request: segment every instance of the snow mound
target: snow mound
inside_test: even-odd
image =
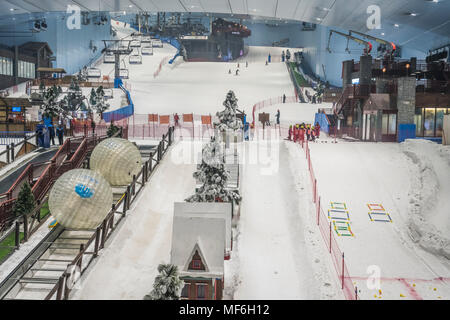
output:
[[[440,255],[450,259],[450,188],[450,147],[437,144],[426,140],[419,139],[415,140],[407,140],[401,144],[401,150],[416,166],[417,172],[411,175],[411,185],[409,207],[408,224],[413,240],[419,244],[422,248],[433,254]]]

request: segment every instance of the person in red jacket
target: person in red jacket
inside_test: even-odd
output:
[[[315,134],[316,138],[319,138],[320,134],[320,124],[317,122],[315,126]]]
[[[310,139],[311,133],[311,129],[310,125],[307,125],[306,130],[307,141],[311,140]]]
[[[177,113],[174,115],[174,118],[175,126],[178,126],[179,124],[179,117]]]
[[[288,135],[288,140],[291,141],[292,141],[292,135],[293,131],[292,129],[292,125],[289,126]]]
[[[299,133],[299,142],[302,144],[304,140],[305,130],[303,124],[300,128]]]
[[[297,142],[299,135],[298,129],[298,125],[295,125],[294,128],[294,142]]]

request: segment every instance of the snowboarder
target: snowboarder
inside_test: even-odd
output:
[[[291,141],[292,141],[292,135],[293,131],[292,129],[292,125],[289,126],[288,135],[288,140]]]
[[[282,99],[284,104],[286,101],[286,97],[284,93],[283,95],[283,98]]]
[[[53,146],[54,144],[55,146],[55,139],[54,141],[55,135],[55,130],[52,123],[48,127],[49,132],[50,140]]]
[[[231,74],[232,73],[231,70],[230,68],[228,74]]]
[[[246,61],[246,69],[248,66],[248,61]]]
[[[285,62],[285,53],[283,49],[282,53],[281,58],[282,56],[282,62]]]
[[[63,124],[59,124],[56,130],[56,134],[58,138],[59,145],[62,145],[63,143],[64,129],[62,125]]]
[[[280,123],[280,111],[278,108],[276,115],[275,114],[276,119],[276,123],[279,127]]]
[[[174,115],[174,118],[175,126],[179,126],[179,122],[177,121],[179,121],[179,117],[177,113]]]
[[[236,73],[235,74],[236,76],[239,75],[239,69],[236,69]]]

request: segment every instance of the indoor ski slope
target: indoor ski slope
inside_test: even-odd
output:
[[[254,152],[258,149],[258,159],[244,161],[241,192],[243,197],[237,242],[237,254],[233,251],[232,260],[237,256],[237,265],[233,271],[237,274],[233,280],[239,284],[235,288],[234,299],[341,299],[342,295],[335,277],[330,258],[327,254],[319,232],[313,222],[314,212],[310,196],[311,192],[307,177],[308,173],[307,164],[304,159],[293,164],[289,148],[284,141],[272,141],[269,146],[265,141],[254,141],[246,143],[245,153],[254,156]]]
[[[420,241],[420,236],[409,227],[415,208],[421,205],[416,198],[426,196],[426,185],[420,190],[414,189],[414,179],[421,177],[421,171],[402,151],[404,144],[391,143],[345,142],[340,141],[336,144],[328,143],[310,143],[311,157],[318,184],[318,190],[323,208],[326,213],[332,206],[331,202],[345,203],[349,216],[351,232],[354,236],[337,236],[338,242],[345,255],[350,275],[360,290],[360,294],[363,299],[450,299],[450,262],[440,252],[436,254],[425,251],[412,240]],[[366,284],[367,277],[375,274],[367,268],[379,268],[381,279],[381,290],[368,288]],[[446,184],[441,181],[441,188],[435,188],[433,192],[449,190],[449,179]],[[425,224],[428,213],[424,212],[419,219]],[[448,206],[446,213],[442,212],[441,219],[448,221]],[[447,178],[450,167],[450,161],[443,173]],[[436,208],[430,208],[436,214],[441,208],[438,201]],[[448,199],[448,193],[439,196]],[[423,233],[426,228],[415,230]],[[337,231],[341,233],[350,234],[346,231]],[[376,212],[369,216],[369,211]],[[333,204],[337,207],[342,205]],[[376,221],[383,220],[392,222]]]

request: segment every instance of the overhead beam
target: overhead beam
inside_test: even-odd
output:
[[[182,7],[183,7],[186,12],[189,12],[182,2],[183,1],[179,0],[178,1]]]

